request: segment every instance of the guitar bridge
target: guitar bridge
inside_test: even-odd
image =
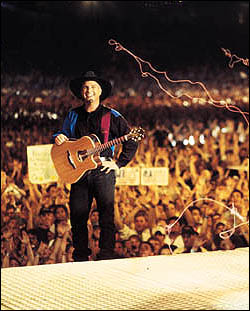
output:
[[[73,160],[69,151],[67,149],[67,157],[70,164],[75,170],[76,168],[76,166]]]

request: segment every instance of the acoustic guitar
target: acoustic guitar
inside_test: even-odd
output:
[[[88,171],[96,168],[102,165],[102,162],[100,157],[100,153],[106,149],[111,147],[114,145],[120,144],[131,139],[135,141],[141,140],[144,136],[145,131],[141,128],[135,128],[130,131],[130,133],[119,138],[114,139],[103,144],[102,145],[98,137],[94,133],[88,136],[84,136],[79,139],[66,141],[60,145],[53,144],[51,151],[51,157],[58,175],[63,182],[72,184],[76,182]]]

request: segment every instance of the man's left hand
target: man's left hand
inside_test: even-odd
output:
[[[112,170],[119,170],[119,168],[114,161],[103,161],[102,163],[102,167],[101,171],[105,171],[106,174],[110,172]]]

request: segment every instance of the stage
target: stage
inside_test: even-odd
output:
[[[218,251],[202,253],[182,254],[168,256],[164,255],[139,258],[119,259],[101,261],[20,267],[1,269],[1,310],[8,310],[249,310],[249,248],[241,248],[230,251]]]

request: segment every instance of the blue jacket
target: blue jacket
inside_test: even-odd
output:
[[[86,112],[83,106],[71,109],[68,113],[63,123],[62,130],[57,132],[53,136],[53,141],[58,134],[63,134],[69,138],[73,138],[78,139],[84,136],[88,136],[91,134],[95,134],[103,144],[104,142],[104,136],[101,129],[101,122],[103,115],[109,112],[111,113],[110,120],[110,128],[109,132],[108,141],[118,138],[127,134],[130,132],[130,128],[125,118],[117,111],[113,109],[104,106],[101,104],[94,112]],[[132,159],[137,149],[138,144],[132,140],[128,140],[122,144],[122,150],[116,163],[118,167],[122,167],[128,164]],[[103,151],[100,155],[113,158],[114,154],[114,146]]]

